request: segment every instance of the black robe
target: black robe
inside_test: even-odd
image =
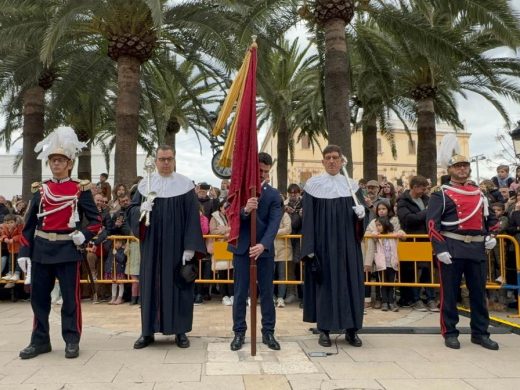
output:
[[[317,198],[305,193],[303,199],[302,251],[301,256],[305,261],[304,303],[303,318],[305,322],[316,322],[319,329],[333,331],[349,329],[358,330],[362,328],[364,305],[364,283],[363,262],[360,243],[356,236],[356,229],[362,228],[358,219],[352,208],[354,204],[352,197],[341,197],[330,199]],[[306,257],[312,253],[316,256],[313,260]]]
[[[144,219],[141,225],[141,255],[140,278],[142,335],[149,336],[159,332],[167,335],[191,332],[193,319],[194,283],[184,283],[179,274],[184,250],[191,250],[201,253],[206,253],[206,247],[202,235],[200,223],[198,201],[194,190],[190,190],[184,194],[166,198],[156,198],[150,217],[150,226],[144,227]],[[145,198],[137,191],[128,212],[130,226],[135,226],[140,216],[140,205]]]

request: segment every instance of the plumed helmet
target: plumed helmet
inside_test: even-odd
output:
[[[61,127],[50,133],[50,134],[37,144],[34,150],[36,153],[40,152],[37,158],[41,160],[44,160],[54,155],[61,155],[73,160],[81,150],[87,146],[87,144],[79,141],[77,136],[73,129],[68,127]]]
[[[449,159],[448,163],[448,167],[450,167],[456,164],[461,163],[470,163],[469,159],[465,156],[459,154],[455,154]]]

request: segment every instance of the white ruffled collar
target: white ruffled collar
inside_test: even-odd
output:
[[[162,176],[157,173],[153,173],[150,179],[150,185],[151,191],[155,192],[158,198],[167,198],[182,195],[190,191],[194,188],[193,182],[185,176],[175,172],[168,176]],[[138,190],[142,195],[146,197],[148,193],[148,180],[145,176],[138,184]]]
[[[337,175],[331,175],[326,172],[318,176],[315,176],[309,179],[304,187],[304,191],[310,195],[317,198],[331,199],[341,197],[347,197],[352,196],[346,177],[338,173]],[[349,179],[352,190],[355,194],[359,187],[355,180]]]

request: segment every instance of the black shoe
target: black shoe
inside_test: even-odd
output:
[[[151,336],[140,336],[136,342],[134,344],[134,349],[140,349],[144,348],[153,343],[154,343],[155,340],[153,335]]]
[[[180,333],[182,334],[177,334],[175,340],[176,345],[180,348],[186,348],[190,347],[190,342],[188,338],[185,333]]]
[[[445,338],[445,346],[452,349],[460,349],[460,343],[457,337],[455,336],[449,336]]]
[[[471,342],[475,344],[481,345],[483,347],[487,349],[494,350],[499,350],[499,346],[498,343],[490,339],[489,336],[479,336],[481,337],[475,336],[471,336]]]
[[[345,335],[345,339],[347,343],[355,347],[360,347],[362,346],[362,342],[360,338],[358,336],[356,332],[348,331],[347,331]]]
[[[230,349],[233,351],[236,351],[241,349],[244,343],[245,339],[245,335],[242,333],[235,333],[234,339],[232,341],[230,345]]]
[[[136,296],[132,296],[130,301],[129,305],[136,305],[138,302],[138,297]]]
[[[328,334],[324,332],[320,332],[320,334],[318,342],[320,346],[327,347],[331,347],[332,344],[330,339],[329,334]]]
[[[278,342],[276,340],[273,334],[274,333],[265,333],[264,335],[263,333],[262,340],[263,344],[267,345],[268,347],[269,348],[273,350],[280,350],[280,346]]]
[[[79,355],[79,344],[77,343],[66,343],[65,352],[65,357],[69,359],[73,358],[77,358]]]
[[[203,303],[203,299],[202,295],[198,294],[196,296],[195,294],[194,303],[195,305],[199,305]]]
[[[19,356],[21,359],[30,359],[35,357],[41,354],[51,352],[52,348],[50,343],[39,345],[31,344],[22,350],[20,351]]]

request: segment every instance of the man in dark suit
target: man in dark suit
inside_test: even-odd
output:
[[[240,350],[244,343],[245,333],[247,329],[246,316],[246,305],[250,281],[249,275],[250,263],[250,256],[256,259],[258,268],[257,279],[260,296],[262,320],[262,340],[270,349],[279,350],[280,346],[274,337],[275,313],[273,298],[274,242],[282,216],[282,201],[280,192],[267,184],[272,163],[272,157],[268,154],[262,152],[258,154],[260,175],[262,182],[260,198],[253,197],[248,200],[245,206],[241,211],[241,219],[239,236],[237,246],[229,245],[229,250],[233,253],[234,279],[233,328],[235,336],[230,346],[232,351]],[[250,247],[250,213],[256,209],[257,245]]]

